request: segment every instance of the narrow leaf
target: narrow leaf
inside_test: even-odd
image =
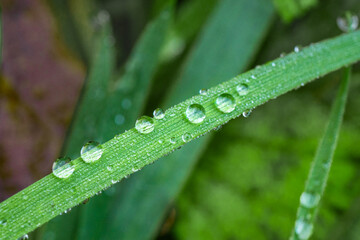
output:
[[[313,229],[313,225],[316,217],[316,213],[319,207],[319,203],[325,189],[333,158],[342,122],[345,109],[349,86],[350,76],[350,67],[345,68],[344,76],[340,86],[334,103],[331,112],[328,124],[323,137],[317,150],[305,187],[305,189],[300,198],[300,203],[297,214],[294,230],[290,239],[307,239],[311,236]]]

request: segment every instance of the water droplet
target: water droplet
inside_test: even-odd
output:
[[[187,118],[191,123],[198,124],[203,122],[206,117],[205,110],[202,105],[196,104],[191,104],[191,105],[187,107],[186,112],[186,114],[185,112]]]
[[[199,93],[201,95],[207,95],[207,89],[203,89],[205,88],[201,89],[200,88]]]
[[[253,110],[246,110],[248,111],[244,111],[242,114],[244,118],[245,116],[245,118],[250,116],[250,115],[252,111]]]
[[[241,84],[237,86],[236,89],[239,95],[242,96],[246,95],[248,93],[249,89],[248,85],[244,84]]]
[[[143,116],[136,120],[135,127],[139,133],[146,134],[151,133],[154,129],[154,123],[153,119],[147,116]]]
[[[111,180],[112,185],[113,184],[116,184],[118,182],[115,180]]]
[[[123,100],[121,104],[124,109],[129,109],[131,107],[132,103],[130,99],[127,98],[123,99]]]
[[[7,220],[5,219],[1,220],[0,221],[0,226],[6,226],[7,224]]]
[[[160,119],[164,118],[165,114],[163,110],[164,109],[158,108],[153,111],[153,115],[155,119]]]
[[[125,119],[125,118],[122,114],[118,114],[116,115],[114,120],[117,125],[122,125],[124,123]]]
[[[186,133],[182,135],[182,138],[183,142],[189,142],[192,138],[191,134],[190,133]]]
[[[107,170],[111,172],[113,171],[113,168],[111,166],[107,166]]]
[[[70,176],[71,176],[75,169],[75,167],[76,166],[72,165],[71,160],[69,157],[61,157],[63,158],[59,158],[53,163],[52,170],[54,175],[59,178],[67,178]]]
[[[176,141],[175,137],[171,137],[173,138],[170,138],[170,143],[175,144],[176,142]]]
[[[294,52],[298,53],[299,51],[300,53],[301,47],[302,46],[295,46],[294,48]]]
[[[23,197],[24,200],[27,200],[28,198],[27,194],[26,196],[25,194]]]
[[[318,205],[319,202],[321,197],[320,196],[319,194],[314,194],[306,192],[303,192],[301,195],[300,200],[300,204],[305,207],[308,208],[313,208]]]
[[[101,145],[99,145],[99,143],[94,141],[90,141],[84,145],[81,149],[80,154],[81,154],[81,158],[87,163],[91,163],[96,161],[100,159],[103,153],[103,150]]]
[[[160,143],[161,145],[163,142],[161,139],[157,141]]]
[[[228,113],[232,112],[235,108],[236,105],[235,100],[233,96],[227,93],[223,93],[225,94],[222,94],[216,99],[215,104],[218,109],[222,112],[224,113]]]
[[[271,64],[274,68],[276,65],[273,61]]]
[[[297,235],[299,238],[304,240],[309,238],[311,236],[313,229],[313,225],[310,223],[300,219],[296,221],[295,226],[295,231]]]
[[[29,238],[28,234],[26,234],[21,237],[17,239],[19,240],[24,240],[29,239]]]
[[[344,32],[348,32],[356,30],[358,26],[359,21],[358,16],[354,15],[349,12],[347,12],[346,11],[345,16],[339,17],[337,19],[337,24],[340,30],[341,30]]]

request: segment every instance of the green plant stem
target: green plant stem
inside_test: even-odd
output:
[[[149,134],[141,134],[133,128],[102,144],[103,152],[101,159],[92,164],[87,164],[80,158],[72,161],[76,171],[67,179],[58,179],[52,173],[6,200],[0,204],[0,219],[6,220],[7,224],[1,226],[0,239],[12,239],[17,238],[46,222],[68,209],[77,205],[86,199],[107,188],[123,178],[151,163],[163,156],[170,153],[185,144],[182,140],[182,135],[189,132],[193,140],[239,116],[245,111],[260,105],[293,89],[301,86],[323,75],[360,60],[360,30],[352,33],[342,35],[310,46],[297,53],[292,53],[237,76],[230,80],[209,89],[207,95],[196,95],[178,104],[167,110],[163,119],[155,121],[155,130]],[[189,105],[194,103],[201,104],[206,112],[206,119],[200,124],[192,124],[184,116],[185,111]],[[214,103],[217,97],[223,93],[233,94],[237,106],[232,112],[224,114],[217,109]],[[245,82],[249,85],[249,92],[244,96],[238,96],[236,87]],[[175,142],[169,142],[170,138],[174,138]]]
[[[327,183],[328,177],[331,167],[333,157],[336,147],[345,109],[349,86],[351,68],[346,66],[344,75],[331,111],[330,118],[323,137],[319,145],[306,183],[304,192],[301,196],[294,230],[292,233],[291,239],[308,239],[311,235],[319,204],[320,201]]]

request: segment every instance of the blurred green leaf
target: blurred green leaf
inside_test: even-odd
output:
[[[282,18],[285,22],[290,22],[296,18],[302,15],[306,12],[313,7],[317,5],[318,1],[316,0],[273,0],[275,6],[278,12]]]
[[[166,101],[165,106],[170,106],[196,93],[200,89],[212,86],[242,71],[249,64],[270,24],[273,10],[271,5],[266,1],[259,0],[255,1],[247,1],[227,0],[220,2],[211,16],[186,63],[182,75]],[[125,239],[148,239],[153,237],[159,228],[169,205],[176,196],[210,137],[206,136],[187,146],[155,164],[146,168],[128,180],[114,209],[112,221],[110,221],[106,233],[108,239],[120,238]]]

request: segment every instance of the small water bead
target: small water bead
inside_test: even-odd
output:
[[[203,89],[205,88],[201,89],[200,88],[199,93],[201,95],[207,95],[207,89]]]
[[[306,221],[300,219],[295,222],[295,232],[300,239],[305,240],[309,238],[312,234],[313,230],[313,224],[310,223]]]
[[[160,138],[158,141],[161,145],[163,142]]]
[[[192,135],[190,133],[186,133],[182,135],[182,138],[183,142],[188,142],[192,139]]]
[[[247,118],[248,117],[249,117],[252,111],[253,110],[248,110],[246,111],[245,111],[242,113],[243,117]]]
[[[198,124],[203,122],[206,117],[205,111],[204,107],[199,104],[191,104],[191,105],[187,107],[186,112],[186,117],[191,123]]]
[[[1,220],[0,221],[0,226],[6,226],[7,224],[7,220],[5,219]]]
[[[246,84],[241,84],[237,86],[236,89],[239,95],[242,96],[246,95],[248,93],[249,89],[248,85]]]
[[[318,205],[319,202],[321,197],[320,196],[319,194],[314,194],[306,192],[303,192],[301,195],[300,200],[300,204],[305,207],[308,208],[313,208]]]
[[[90,141],[84,145],[81,149],[80,154],[81,154],[81,158],[87,163],[92,163],[100,159],[103,153],[103,150],[101,145],[99,145],[99,143],[94,141]]]
[[[236,105],[234,97],[231,94],[225,93],[223,94],[222,94],[216,99],[215,104],[218,109],[222,112],[225,113],[229,113],[233,111],[235,109]]]
[[[107,166],[107,170],[111,172],[113,171],[113,168],[111,166]]]
[[[301,47],[302,46],[295,46],[294,48],[294,52],[298,53],[299,51],[300,53]]]
[[[176,142],[176,141],[175,137],[171,137],[173,138],[170,138],[170,143],[175,144]]]
[[[153,111],[153,115],[155,119],[163,119],[165,116],[165,112],[162,110],[164,109],[158,108]]]
[[[29,238],[28,234],[26,234],[24,235],[17,240],[24,240],[29,239]]]
[[[72,165],[71,160],[69,157],[61,157],[63,158],[58,158],[53,164],[52,169],[53,173],[56,177],[64,179],[67,178],[72,175],[75,169],[75,167],[76,166]]]
[[[276,65],[274,62],[270,64],[273,66],[274,68]]]
[[[337,20],[337,24],[340,30],[344,31],[342,32],[347,32],[356,30],[358,26],[359,21],[358,16],[354,15],[350,14],[352,13],[347,12],[344,17],[338,17]]]
[[[135,126],[136,130],[140,133],[145,134],[151,133],[154,129],[154,121],[151,117],[145,116],[143,116],[136,120]]]
[[[115,123],[115,124],[120,125],[122,125],[125,121],[125,117],[121,114],[117,114],[114,119]]]

